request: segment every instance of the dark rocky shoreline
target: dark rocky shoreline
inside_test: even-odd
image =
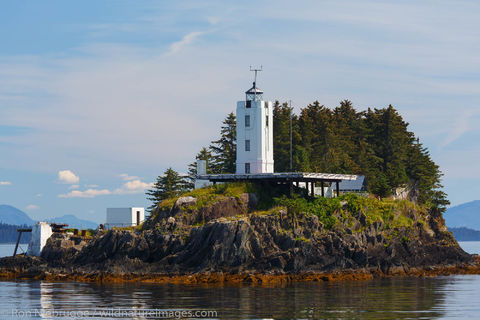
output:
[[[389,228],[380,221],[369,224],[361,213],[354,213],[355,220],[349,228],[343,225],[327,230],[315,215],[300,215],[293,219],[281,210],[277,212],[255,212],[256,198],[253,194],[244,194],[239,197],[225,197],[211,205],[195,208],[196,198],[186,197],[178,199],[172,207],[160,209],[144,226],[144,230],[113,230],[100,232],[91,238],[85,238],[64,234],[55,234],[49,239],[41,257],[8,257],[0,259],[0,279],[38,279],[115,282],[121,281],[176,282],[188,283],[223,282],[281,283],[293,281],[355,280],[398,275],[427,276],[458,273],[480,273],[480,263],[475,257],[463,251],[446,227],[442,215],[433,211],[421,217],[415,211],[411,212],[412,219],[419,220],[413,227]]]

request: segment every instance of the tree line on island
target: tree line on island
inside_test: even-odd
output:
[[[427,150],[413,132],[408,130],[408,125],[394,107],[390,105],[385,108],[356,111],[349,100],[344,100],[335,109],[330,109],[316,101],[301,109],[298,115],[294,113],[292,108],[286,103],[275,102],[273,109],[273,124],[274,162],[275,172],[312,172],[358,174],[366,176],[368,191],[376,196],[385,197],[390,196],[395,189],[409,185],[418,188],[418,202],[444,211],[449,203],[442,189],[441,180],[442,174]],[[195,159],[207,161],[207,173],[234,173],[236,156],[236,119],[234,113],[229,113],[223,122],[220,131],[220,138],[198,152]],[[193,188],[196,174],[196,160],[188,166],[188,176],[183,177],[171,168],[167,169],[157,180],[153,188],[147,192],[148,198],[153,204],[150,210],[154,208],[159,201]],[[292,161],[290,161],[290,134],[292,138]]]

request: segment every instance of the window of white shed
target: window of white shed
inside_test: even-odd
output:
[[[245,115],[245,127],[250,127],[250,115]]]
[[[250,151],[250,140],[245,140],[245,151]]]
[[[245,174],[250,174],[250,163],[245,163]]]

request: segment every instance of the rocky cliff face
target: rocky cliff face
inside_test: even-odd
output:
[[[237,273],[269,273],[282,274],[289,273],[334,272],[348,269],[372,272],[392,273],[426,268],[437,265],[453,265],[473,263],[473,258],[462,250],[446,228],[441,214],[430,213],[421,217],[416,217],[413,211],[411,215],[419,220],[413,227],[402,227],[392,228],[379,221],[368,224],[366,217],[360,213],[353,214],[348,224],[339,224],[328,231],[315,215],[301,214],[293,217],[282,209],[264,213],[254,211],[257,201],[254,194],[244,194],[240,197],[226,197],[210,205],[198,206],[197,199],[190,197],[178,199],[173,207],[160,210],[146,223],[143,231],[123,230],[111,230],[97,235],[90,240],[58,234],[49,239],[40,259],[46,268],[53,268],[59,272],[107,272],[113,274],[147,274],[158,273],[179,274],[216,272]]]

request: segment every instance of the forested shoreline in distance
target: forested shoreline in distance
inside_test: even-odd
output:
[[[18,236],[17,228],[26,228],[29,226],[22,226],[12,225],[0,223],[0,243],[16,243]],[[21,239],[21,243],[28,243],[30,240],[31,234],[29,233],[23,233]]]

